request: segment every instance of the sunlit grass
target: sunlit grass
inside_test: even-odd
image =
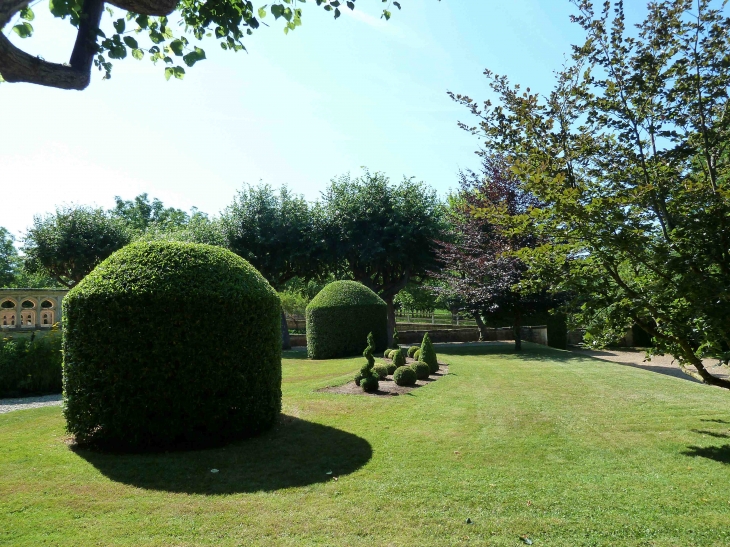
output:
[[[400,397],[365,397],[318,393],[315,389],[348,381],[361,364],[362,358],[309,362],[301,352],[286,352],[284,358],[284,419],[275,430],[261,437],[214,450],[153,455],[115,455],[71,450],[66,441],[59,407],[0,414],[0,545],[365,545],[384,546],[521,545],[520,536],[527,534],[537,545],[686,545],[725,546],[730,544],[730,393],[680,379],[530,345],[523,355],[513,355],[509,345],[439,347],[441,359],[451,364],[449,376]]]

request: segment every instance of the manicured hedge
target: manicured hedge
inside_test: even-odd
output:
[[[397,368],[393,374],[393,379],[396,384],[400,386],[409,386],[415,384],[417,379],[415,371],[411,367],[407,366],[401,366]]]
[[[44,336],[5,338],[0,338],[0,398],[50,394],[57,394],[62,392],[62,369],[61,336],[59,331],[48,332]]]
[[[64,301],[64,411],[68,429],[80,442],[93,441],[114,446],[140,448],[209,445],[256,434],[272,426],[281,409],[281,351],[280,306],[278,296],[261,274],[246,261],[222,248],[197,244],[158,241],[133,243],[110,256],[69,292]]]
[[[419,361],[414,361],[410,366],[413,370],[416,375],[416,378],[420,380],[426,379],[430,376],[431,370],[429,364]]]
[[[387,308],[385,302],[372,291],[363,285],[353,281],[336,281],[325,286],[309,304],[306,309],[306,323],[308,356],[313,359],[326,359],[361,354],[363,350],[363,343],[369,332],[373,333],[375,344],[374,351],[383,351],[387,345]]]

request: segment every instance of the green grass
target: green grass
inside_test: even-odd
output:
[[[286,352],[284,362],[284,420],[274,431],[258,438],[214,450],[153,455],[115,455],[71,450],[65,443],[61,410],[56,407],[0,415],[0,545],[134,545],[258,545],[387,546],[522,545],[519,536],[527,533],[536,546],[630,545],[653,546],[727,546],[730,542],[730,393],[697,383],[527,344],[523,355],[514,355],[507,345],[437,347],[451,374],[406,396],[376,398],[316,393],[315,389],[344,382],[359,368],[362,358],[307,362],[302,353]]]

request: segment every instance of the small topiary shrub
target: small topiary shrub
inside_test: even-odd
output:
[[[391,348],[395,349],[399,349],[399,339],[397,329],[394,329],[392,338],[391,347]]]
[[[393,350],[392,355],[393,364],[397,367],[403,366],[407,363],[403,354],[400,350]]]
[[[400,366],[394,371],[393,375],[393,379],[396,384],[400,386],[407,386],[414,385],[417,379],[416,374],[413,369],[407,366]]]
[[[386,364],[387,370],[388,375],[392,375],[395,371],[397,368],[397,366],[392,362]]]
[[[414,361],[410,366],[413,370],[416,375],[417,379],[422,380],[427,379],[430,374],[430,369],[429,365],[423,362],[419,361]]]
[[[366,377],[361,380],[360,386],[364,391],[369,393],[377,391],[379,384],[377,377],[371,375],[371,376]]]
[[[306,309],[306,323],[308,356],[313,359],[328,359],[359,354],[362,350],[362,340],[372,331],[375,343],[373,351],[383,351],[387,346],[387,307],[384,301],[364,285],[353,281],[336,281],[325,286],[309,304]]]
[[[437,360],[437,356],[432,344],[428,333],[425,333],[423,338],[419,356],[417,360],[427,363],[429,366],[431,373],[435,373],[440,369]]]
[[[383,358],[389,359],[390,357],[390,352],[393,351],[389,348],[390,349],[386,349],[383,355],[385,357]]]
[[[413,358],[415,353],[420,349],[419,346],[411,346],[408,350],[408,357]]]
[[[265,431],[274,424],[281,410],[281,348],[280,303],[276,292],[256,269],[240,257],[220,247],[179,242],[159,241],[133,243],[111,255],[70,291],[64,300],[63,363],[64,412],[68,430],[80,442],[95,441],[112,447],[144,449],[178,446],[197,447],[242,438]]]
[[[385,364],[378,364],[373,367],[373,372],[377,375],[380,380],[384,379],[388,376],[389,372],[388,371],[389,366],[388,368]]]
[[[414,352],[413,359],[418,360],[419,360],[421,352],[420,348]]]

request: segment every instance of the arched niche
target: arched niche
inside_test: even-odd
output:
[[[2,310],[15,309],[17,305],[15,301],[9,298],[7,298],[0,302],[0,310]]]
[[[26,299],[22,301],[21,305],[21,309],[24,310],[34,309],[38,306],[37,305],[35,301],[31,299]]]

